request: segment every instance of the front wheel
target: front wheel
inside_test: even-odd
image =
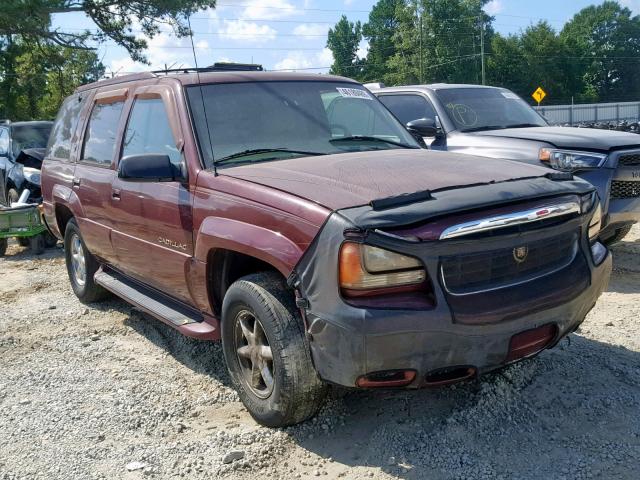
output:
[[[293,300],[293,295],[279,275],[271,272],[265,272],[244,277],[232,284],[225,295],[222,308],[222,339],[224,355],[233,385],[249,412],[260,424],[271,427],[281,427],[301,422],[313,416],[322,405],[327,388],[319,378],[312,364],[308,343],[304,335],[303,324]]]
[[[109,295],[107,291],[94,282],[94,275],[100,266],[97,261],[87,249],[82,238],[77,223],[72,218],[66,226],[64,238],[65,259],[68,273],[72,288],[75,294],[82,303],[89,303],[101,300]]]

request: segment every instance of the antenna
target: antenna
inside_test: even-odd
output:
[[[217,176],[217,171],[216,164],[214,156],[213,146],[209,127],[207,114],[206,107],[204,100],[202,85],[200,79],[196,53],[193,38],[193,31],[191,27],[190,18],[190,13],[187,18],[189,29],[189,33],[192,50],[193,54],[198,86],[199,88],[203,111],[209,144],[211,153],[213,170],[215,175]]]

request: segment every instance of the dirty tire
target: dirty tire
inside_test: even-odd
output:
[[[308,342],[305,337],[303,323],[294,302],[293,294],[286,286],[283,278],[273,271],[245,276],[232,284],[225,295],[222,308],[222,326],[221,331],[224,355],[233,385],[249,412],[258,423],[271,427],[281,427],[301,422],[313,416],[323,403],[328,388],[319,378],[312,364]],[[253,392],[244,375],[237,352],[236,335],[236,320],[241,313],[250,311],[260,323],[272,352],[273,388],[265,399]]]
[[[95,283],[93,277],[99,266],[98,262],[88,250],[82,239],[78,226],[74,219],[71,219],[66,226],[64,240],[65,258],[67,270],[72,288],[75,294],[82,303],[90,303],[99,301],[110,296],[109,292]],[[85,272],[85,279],[83,285],[77,279],[72,264],[71,245],[75,238],[79,240],[84,258]]]
[[[4,256],[6,252],[8,245],[8,240],[5,238],[0,238],[0,257]]]
[[[45,240],[43,234],[38,234],[29,238],[29,245],[31,250],[33,254],[37,255],[41,255],[45,250]]]
[[[605,245],[609,247],[614,245],[618,243],[632,230],[633,224],[629,224],[619,229],[615,230],[614,234],[604,240]]]

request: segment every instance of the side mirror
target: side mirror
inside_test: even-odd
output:
[[[118,178],[127,181],[150,182],[166,182],[173,181],[182,176],[180,174],[171,162],[168,155],[156,154],[141,154],[124,157],[120,160],[118,170]]]
[[[406,125],[407,130],[411,133],[418,136],[423,137],[434,137],[438,134],[439,130],[434,119],[428,118],[421,118],[408,122]]]

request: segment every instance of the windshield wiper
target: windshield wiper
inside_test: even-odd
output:
[[[520,124],[509,125],[505,127],[507,128],[520,128],[537,127],[541,127],[542,125],[530,123],[522,123]]]
[[[498,125],[485,125],[487,126],[482,126],[460,130],[463,133],[474,132],[490,130],[495,130],[504,129],[505,127],[506,126]]]
[[[356,135],[352,136],[349,136],[331,139],[329,141],[330,143],[339,142],[351,142],[362,141],[379,142],[401,147],[404,148],[416,149],[420,148],[420,147],[407,144],[373,136]]]
[[[324,155],[324,153],[307,151],[293,150],[285,148],[262,148],[258,149],[250,149],[235,153],[219,159],[216,159],[214,163],[217,165],[232,160],[247,156],[255,155],[265,153],[286,153],[297,154],[305,156],[315,156]]]

